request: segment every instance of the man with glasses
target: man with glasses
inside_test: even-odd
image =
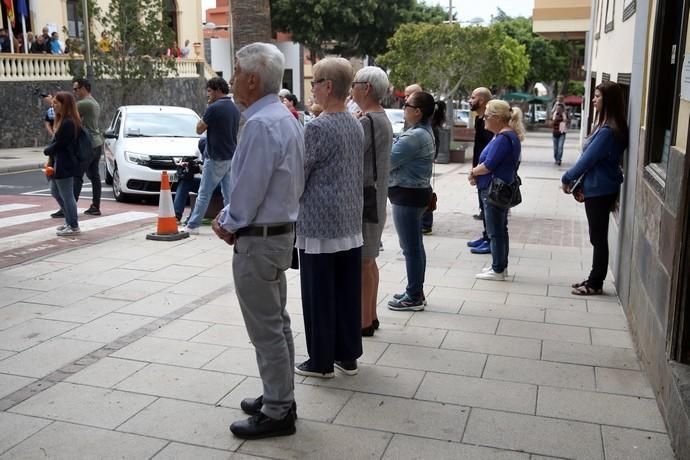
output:
[[[91,85],[89,81],[81,78],[73,80],[73,90],[77,101],[77,108],[81,118],[82,126],[90,132],[92,138],[93,158],[87,165],[84,165],[84,171],[91,182],[92,186],[92,202],[89,208],[83,212],[87,215],[99,216],[102,214],[100,209],[102,188],[99,167],[103,149],[104,139],[99,126],[99,121],[101,109],[99,104],[91,94]],[[83,177],[75,178],[75,195],[77,199],[80,194],[83,182]]]

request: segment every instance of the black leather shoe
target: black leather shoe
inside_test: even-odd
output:
[[[55,212],[50,214],[50,217],[53,218],[61,218],[65,217],[64,213],[61,208]]]
[[[361,329],[361,333],[362,337],[369,337],[374,336],[375,331],[375,327],[372,325]]]
[[[258,398],[247,398],[241,401],[240,406],[245,413],[249,415],[258,415],[261,411],[263,403],[263,396],[259,396]],[[297,420],[297,414],[296,403],[297,402],[293,401],[290,412]]]
[[[294,414],[290,413],[284,418],[279,420],[270,418],[261,412],[245,420],[237,421],[230,425],[230,431],[237,437],[244,439],[258,439],[270,437],[293,435],[296,431]]]
[[[372,325],[376,331],[377,329],[378,331],[380,324],[378,319],[374,319],[372,323]]]

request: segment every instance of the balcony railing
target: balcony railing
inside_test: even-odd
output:
[[[30,81],[53,80],[70,80],[74,77],[70,70],[80,66],[85,66],[84,57],[79,55],[72,56],[33,54],[17,54],[1,53],[0,58],[0,81]],[[177,74],[170,72],[168,78],[194,78],[199,76],[198,64],[203,64],[203,59],[175,59]]]

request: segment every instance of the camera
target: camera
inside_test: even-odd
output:
[[[193,179],[195,174],[201,173],[201,161],[196,157],[183,157],[177,165],[177,173],[180,180],[186,180]]]

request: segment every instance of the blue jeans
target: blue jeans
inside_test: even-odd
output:
[[[563,133],[558,136],[553,136],[554,159],[556,163],[561,161],[563,154],[564,144],[566,135],[567,134]]]
[[[192,178],[190,179],[183,179],[178,182],[175,193],[174,204],[174,209],[175,215],[178,220],[181,220],[189,195],[190,191],[198,191],[200,184],[200,179],[196,178]]]
[[[490,204],[487,199],[489,188],[480,190],[480,196],[483,202],[486,226],[486,230],[490,239],[490,245],[492,257],[492,268],[494,272],[501,273],[506,269],[508,264],[509,244],[509,239],[507,223],[507,218],[508,210],[497,207]]]
[[[433,211],[425,211],[422,218],[422,228],[425,229],[432,229],[433,225]]]
[[[79,224],[78,222],[77,203],[74,194],[74,177],[69,177],[67,178],[57,179],[53,178],[50,182],[51,195],[55,198],[65,215],[65,224],[73,228],[78,228]]]
[[[220,184],[225,206],[229,205],[230,181],[230,174],[231,160],[218,161],[210,159],[206,159],[203,165],[202,176],[198,194],[194,208],[187,224],[188,228],[195,228],[199,227],[208,207],[212,195],[216,187]]]
[[[421,219],[427,207],[413,207],[397,205],[392,205],[392,212],[395,228],[399,238],[399,243],[405,258],[406,270],[408,282],[405,293],[414,300],[419,300],[423,294],[423,286],[425,278],[426,257],[421,229]]]

